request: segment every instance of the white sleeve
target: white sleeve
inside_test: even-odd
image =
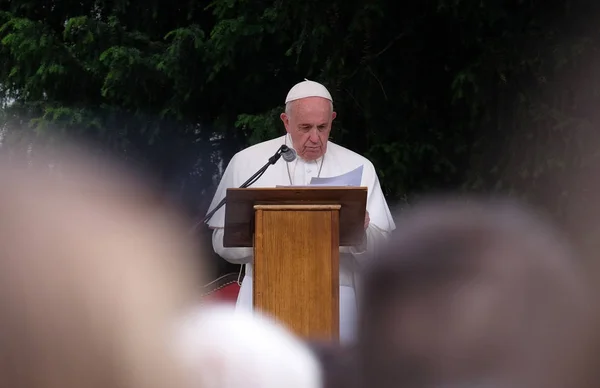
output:
[[[374,224],[370,224],[365,232],[366,236],[366,242],[361,246],[343,247],[339,248],[341,253],[350,253],[355,259],[358,265],[361,266],[368,260],[368,258],[373,256],[381,246],[385,244],[390,234],[391,233],[381,229]]]
[[[245,247],[241,248],[238,247],[234,248],[226,248],[223,246],[224,228],[215,228],[213,232],[212,241],[214,251],[221,257],[227,261],[233,264],[244,264],[251,263],[253,258],[253,249]]]
[[[384,196],[374,167],[370,162],[364,164],[363,179],[361,185],[368,188],[367,202],[366,207],[369,214],[370,222],[365,232],[366,236],[366,241],[362,246],[348,247],[339,248],[341,253],[351,253],[359,266],[365,263],[368,258],[376,254],[377,249],[385,243],[391,233],[395,229],[395,225]]]

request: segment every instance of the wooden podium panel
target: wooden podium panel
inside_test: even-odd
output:
[[[253,296],[254,308],[274,318],[302,337],[312,339],[335,340],[339,339],[339,247],[357,245],[363,243],[367,192],[367,187],[288,187],[284,188],[262,188],[228,189],[225,213],[225,228],[223,246],[228,247],[254,247]]]
[[[255,309],[274,317],[294,332],[304,338],[335,340],[339,338],[339,217],[340,205],[256,205],[253,295]]]

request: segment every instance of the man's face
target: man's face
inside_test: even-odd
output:
[[[325,154],[330,131],[331,131],[332,121],[336,118],[336,113],[332,111],[332,106],[330,101],[324,98],[318,97],[309,97],[292,102],[290,108],[289,114],[282,113],[281,118],[285,126],[287,133],[291,136],[294,148],[300,157],[305,160],[316,160]]]

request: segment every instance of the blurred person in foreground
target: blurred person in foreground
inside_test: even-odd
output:
[[[588,381],[593,338],[591,330],[594,319],[592,312],[593,301],[588,282],[568,243],[560,233],[538,216],[514,203],[489,200],[438,199],[417,205],[399,218],[397,230],[385,252],[373,260],[365,279],[365,309],[361,324],[359,353],[364,374],[364,386],[383,388],[403,385],[411,388],[428,387],[578,388],[598,386],[598,381]]]
[[[321,369],[318,361],[305,344],[284,328],[270,319],[259,314],[236,310],[226,305],[211,305],[190,314],[183,322],[179,339],[182,351],[188,364],[195,367],[196,373],[194,377],[198,388],[322,388]]]
[[[359,388],[359,377],[357,369],[357,358],[356,347],[353,345],[345,345],[329,341],[312,341],[308,343],[311,350],[319,361],[321,367],[322,373],[323,388]]]
[[[0,343],[0,386],[19,388],[158,388],[197,387],[189,382],[175,342],[177,322],[195,302],[196,249],[186,238],[186,230],[174,212],[164,207],[158,197],[131,175],[117,168],[97,168],[87,159],[67,148],[34,156],[32,160],[0,159]],[[50,163],[59,166],[52,174],[48,173]]]
[[[340,248],[339,274],[340,284],[339,294],[340,308],[340,338],[342,342],[354,341],[355,337],[357,306],[355,290],[360,267],[367,261],[370,253],[387,238],[395,226],[385,199],[373,164],[366,158],[329,140],[333,122],[336,117],[331,94],[321,83],[305,80],[292,87],[285,100],[285,112],[280,115],[286,131],[285,135],[254,145],[235,154],[226,169],[209,208],[211,212],[225,197],[227,188],[237,188],[255,173],[284,144],[295,150],[298,157],[290,163],[280,160],[267,171],[252,187],[299,186],[308,185],[313,177],[332,177],[347,173],[359,167],[363,167],[361,186],[368,188],[366,211],[364,226],[366,238],[362,246]],[[224,248],[223,243],[226,204],[207,223],[213,231],[213,246],[216,253],[231,263],[245,265],[245,273],[237,302],[238,308],[252,312],[253,248]]]

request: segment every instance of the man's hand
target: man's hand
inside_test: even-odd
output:
[[[368,227],[370,223],[370,220],[369,213],[370,212],[366,211],[365,216],[364,227],[365,231]]]

